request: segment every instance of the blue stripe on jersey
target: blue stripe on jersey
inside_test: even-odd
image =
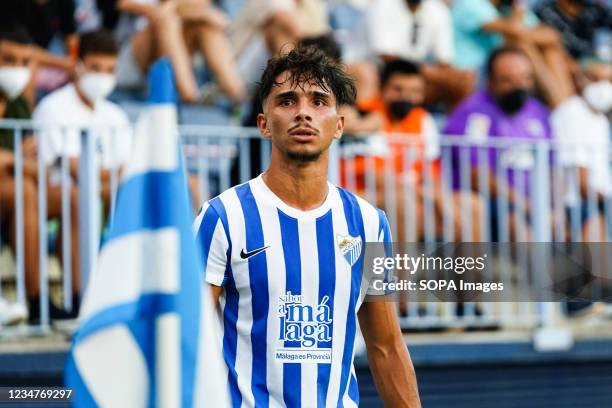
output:
[[[236,371],[237,339],[237,331],[236,326],[238,318],[239,302],[239,294],[236,288],[233,276],[231,274],[225,286],[226,296],[226,300],[224,310],[224,323],[223,350],[224,358],[228,367],[228,380],[233,408],[240,408],[242,403],[242,396],[237,383],[238,375]]]
[[[357,406],[359,406],[359,393],[357,381],[356,376],[352,373],[351,378],[349,385],[349,389],[348,394],[351,400],[354,401]]]
[[[362,272],[363,255],[365,251],[363,251],[358,260],[352,267],[351,290],[346,327],[344,348],[342,360],[342,369],[340,381],[340,389],[338,399],[338,406],[343,406],[342,401],[343,396],[346,390],[348,379],[351,369],[353,357],[353,350],[355,338],[356,326],[355,310],[360,291]],[[361,210],[356,198],[351,194],[340,188],[338,188],[342,200],[349,233],[352,237],[360,235],[363,243],[365,244],[366,240]]]
[[[224,324],[223,349],[224,359],[228,367],[228,380],[231,398],[233,407],[240,407],[242,402],[242,397],[238,387],[237,378],[237,373],[235,368],[237,352],[237,327],[239,298],[239,294],[236,289],[232,273],[231,264],[232,245],[227,214],[224,206],[219,196],[209,201],[210,206],[209,209],[214,209],[223,226],[228,242],[228,249],[226,253],[226,268],[224,280],[224,285],[226,293],[226,300],[223,312]],[[201,223],[204,224],[207,213]]]
[[[289,292],[293,295],[297,295],[301,294],[301,258],[300,253],[298,223],[296,219],[289,216],[278,210],[280,224],[286,274],[286,282],[285,293]],[[286,407],[297,407],[301,406],[301,363],[283,363],[283,394]],[[289,347],[300,346],[300,341],[285,341],[284,346]]]
[[[316,227],[317,247],[319,263],[319,288],[318,301],[320,305],[324,297],[328,297],[328,304],[330,308],[330,316],[333,316],[334,310],[334,299],[336,271],[335,258],[335,249],[332,210],[316,220]],[[317,371],[317,407],[321,408],[326,407],[326,399],[329,386],[331,370],[331,364],[318,364]],[[318,347],[332,348],[332,341],[328,342],[318,342]],[[333,326],[330,334],[333,339]]]
[[[251,385],[256,407],[269,405],[269,394],[266,381],[267,320],[269,305],[267,263],[265,253],[248,257],[249,276],[251,295],[253,325],[251,330],[252,362],[252,378]],[[252,251],[265,246],[261,219],[255,199],[248,183],[235,187],[241,205],[245,221],[246,251]]]
[[[219,217],[216,211],[212,206],[208,206],[201,222],[197,235],[197,244],[202,250],[203,270],[205,274],[208,261],[208,257],[212,240],[219,218]]]

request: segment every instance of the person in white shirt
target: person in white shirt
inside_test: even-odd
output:
[[[49,214],[61,212],[61,198],[57,165],[62,156],[69,157],[70,175],[74,182],[71,187],[71,264],[73,273],[72,286],[74,299],[78,308],[79,273],[78,216],[78,193],[75,186],[79,176],[79,158],[81,154],[81,132],[86,131],[94,139],[96,151],[96,164],[100,170],[102,199],[106,210],[110,202],[110,183],[112,171],[120,171],[122,165],[128,161],[130,157],[132,134],[128,118],[120,107],[106,99],[115,86],[115,71],[118,59],[116,42],[113,35],[109,32],[102,30],[83,34],[80,43],[76,77],[74,81],[43,98],[33,112],[33,123],[39,139],[38,151],[50,167],[49,171],[48,204]]]
[[[98,164],[104,169],[122,166],[129,159],[131,143],[131,132],[127,115],[118,105],[106,99],[115,87],[115,72],[117,61],[117,46],[111,32],[97,31],[84,34],[81,40],[76,80],[50,94],[41,100],[33,113],[33,122],[40,131],[41,142],[40,151],[48,165],[52,165],[64,154],[73,159],[79,158],[81,150],[81,130],[89,131],[95,140]],[[76,170],[76,160],[71,160],[72,170]]]
[[[453,36],[451,15],[447,5],[440,0],[380,0],[372,2],[367,11],[364,21],[366,37],[364,51],[370,57],[380,58],[385,61],[396,59],[404,59],[420,63],[427,83],[427,102],[442,101],[452,107],[469,94],[473,87],[475,79],[473,75],[467,71],[460,71],[451,67],[454,56]]]
[[[612,199],[612,180],[610,156],[611,151],[610,134],[610,123],[607,115],[612,109],[612,68],[608,67],[585,78],[581,96],[574,96],[566,100],[554,110],[551,116],[551,123],[558,150],[558,163],[563,169],[564,184],[565,189],[564,200],[568,224],[567,234],[574,238],[579,235],[583,241],[606,241],[605,201]],[[581,226],[581,231],[576,231],[576,226]],[[607,225],[608,229],[612,230],[612,225]]]

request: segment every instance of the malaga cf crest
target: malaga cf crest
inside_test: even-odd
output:
[[[361,254],[362,248],[362,241],[361,236],[353,237],[349,235],[346,236],[336,235],[338,247],[341,253],[345,258],[350,265],[353,266],[359,258]]]

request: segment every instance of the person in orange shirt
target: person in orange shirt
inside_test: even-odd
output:
[[[386,209],[391,222],[395,221],[398,241],[422,241],[425,237],[425,220],[432,220],[425,215],[426,208],[430,208],[435,226],[431,229],[437,238],[442,237],[444,220],[452,217],[454,235],[451,239],[460,240],[462,229],[458,211],[460,203],[468,201],[473,209],[472,240],[479,241],[480,200],[473,196],[461,198],[460,193],[452,193],[442,182],[440,160],[440,138],[434,118],[422,107],[425,98],[426,84],[418,65],[407,60],[395,60],[386,64],[381,71],[381,89],[379,97],[358,102],[355,108],[346,108],[346,132],[358,135],[366,135],[366,149],[361,151],[345,152],[341,167],[341,184],[361,195],[367,195],[369,189],[368,176],[374,181],[377,205]],[[392,195],[386,193],[391,185],[395,185],[395,202],[390,202]]]

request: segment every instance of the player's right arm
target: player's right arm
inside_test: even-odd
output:
[[[207,202],[200,211],[194,223],[194,231],[196,239],[196,244],[200,247],[203,258],[202,272],[205,281],[211,288],[211,292],[214,301],[217,305],[226,280],[229,245],[230,246],[228,237],[222,221],[216,209]]]

